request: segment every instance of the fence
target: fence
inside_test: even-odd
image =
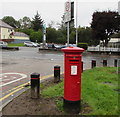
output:
[[[86,50],[91,51],[99,51],[112,52],[120,52],[120,48],[114,48],[102,47],[88,47],[88,49]]]

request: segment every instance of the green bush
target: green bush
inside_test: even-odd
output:
[[[36,32],[35,31],[30,34],[30,40],[34,42],[36,42],[37,39],[37,42],[42,42],[42,31],[40,30]]]
[[[88,44],[86,43],[78,43],[78,45],[77,46],[86,50],[87,50],[88,46]]]

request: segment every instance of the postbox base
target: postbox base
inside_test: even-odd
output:
[[[63,105],[64,109],[67,113],[74,114],[78,114],[80,112],[80,108],[81,102],[80,100],[76,101],[71,101],[64,99],[64,104]]]

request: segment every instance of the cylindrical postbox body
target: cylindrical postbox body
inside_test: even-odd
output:
[[[68,48],[64,48],[61,50],[65,53],[64,56],[64,102],[70,103],[73,102],[71,103],[76,102],[80,102],[81,98],[81,71],[82,73],[81,64],[82,66],[81,59],[81,54],[84,50],[84,49],[76,47],[66,47]]]

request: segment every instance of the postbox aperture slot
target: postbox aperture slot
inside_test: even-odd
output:
[[[74,63],[77,64],[81,61],[77,60],[69,60],[70,63]]]
[[[72,62],[79,62],[79,60],[69,60]]]

